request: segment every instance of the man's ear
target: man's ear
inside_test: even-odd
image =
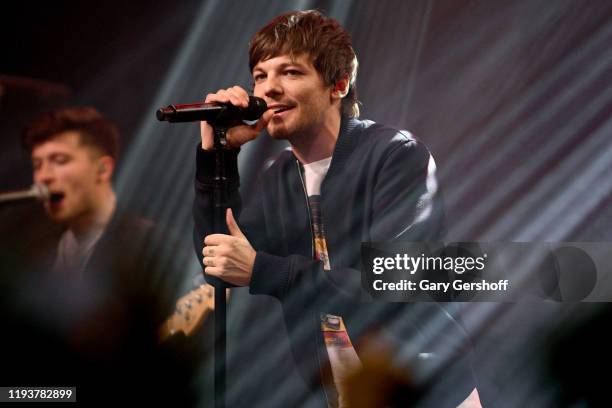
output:
[[[348,93],[349,91],[349,81],[348,77],[346,77],[335,82],[334,88],[332,94],[332,98],[335,99],[341,99],[345,97]]]
[[[98,158],[98,176],[99,180],[104,181],[111,181],[115,168],[115,160],[111,156],[105,155]]]

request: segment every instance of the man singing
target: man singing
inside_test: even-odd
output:
[[[158,347],[157,333],[160,324],[171,313],[181,276],[163,268],[154,243],[163,242],[152,222],[131,214],[117,203],[112,181],[116,165],[119,135],[115,125],[92,107],[66,107],[42,114],[26,126],[22,140],[31,157],[34,182],[47,186],[51,197],[43,203],[46,215],[59,228],[47,228],[25,245],[21,267],[13,270],[15,284],[8,293],[10,308],[7,327],[9,346],[4,346],[5,382],[34,385],[68,385],[77,387],[79,402],[105,404],[121,396],[131,402],[176,401],[190,403],[186,387],[180,383],[186,372],[180,372],[169,351]],[[162,390],[153,395],[148,392],[151,388]]]
[[[229,234],[213,233],[212,202],[215,155],[212,128],[203,121],[201,125],[201,144],[197,152],[195,218],[196,224],[195,245],[208,274],[237,286],[249,286],[251,295],[265,294],[276,297],[281,303],[295,361],[315,396],[329,406],[345,406],[347,399],[346,377],[361,366],[359,342],[364,334],[377,330],[388,333],[400,343],[410,341],[404,334],[423,332],[413,322],[402,325],[403,316],[418,305],[361,303],[360,247],[363,241],[440,241],[444,231],[443,207],[436,178],[434,161],[426,147],[408,132],[357,119],[359,112],[356,96],[357,59],[348,33],[334,20],[316,11],[303,11],[280,15],[254,35],[250,43],[249,62],[254,84],[253,94],[266,100],[268,109],[255,125],[233,127],[227,133],[229,150],[224,151],[229,188],[226,222]],[[240,146],[255,139],[265,128],[273,139],[288,141],[290,145],[262,175],[260,194],[243,208],[238,190],[239,180],[237,161]],[[235,86],[207,96],[205,101],[247,107],[249,95],[242,87]],[[450,406],[478,402],[477,394],[472,383]]]

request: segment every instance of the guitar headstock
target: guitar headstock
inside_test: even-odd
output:
[[[178,332],[182,332],[187,336],[192,335],[201,325],[210,311],[214,310],[214,287],[208,284],[203,284],[198,287],[179,299],[176,304],[175,312],[162,325],[160,329],[160,340],[163,341]]]

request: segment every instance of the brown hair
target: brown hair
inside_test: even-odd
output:
[[[257,62],[285,54],[296,56],[300,54],[306,54],[312,57],[314,67],[321,75],[326,85],[333,86],[337,81],[349,77],[349,91],[342,103],[342,113],[347,116],[358,117],[359,113],[355,80],[357,73],[358,62],[352,46],[350,35],[335,19],[330,18],[315,10],[289,12],[277,17],[255,34],[251,40],[249,47],[249,64],[251,73]]]
[[[117,160],[119,137],[117,128],[111,121],[107,119],[93,107],[66,107],[42,114],[27,125],[22,132],[22,144],[29,153],[34,147],[51,139],[62,132],[71,131],[77,131],[80,136],[80,144],[100,149],[104,155],[108,155]]]

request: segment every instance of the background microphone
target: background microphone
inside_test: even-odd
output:
[[[42,184],[34,184],[29,189],[13,191],[1,192],[0,195],[0,205],[24,202],[25,201],[35,200],[42,201],[47,200],[50,196],[49,190],[46,185]]]
[[[208,121],[211,125],[223,125],[238,124],[242,121],[254,121],[260,118],[267,109],[267,104],[263,99],[253,96],[249,96],[249,104],[247,108],[236,107],[228,103],[224,104],[214,103],[203,103],[181,104],[170,105],[165,108],[160,108],[156,113],[157,119],[161,121],[167,121],[172,123],[179,122]]]

